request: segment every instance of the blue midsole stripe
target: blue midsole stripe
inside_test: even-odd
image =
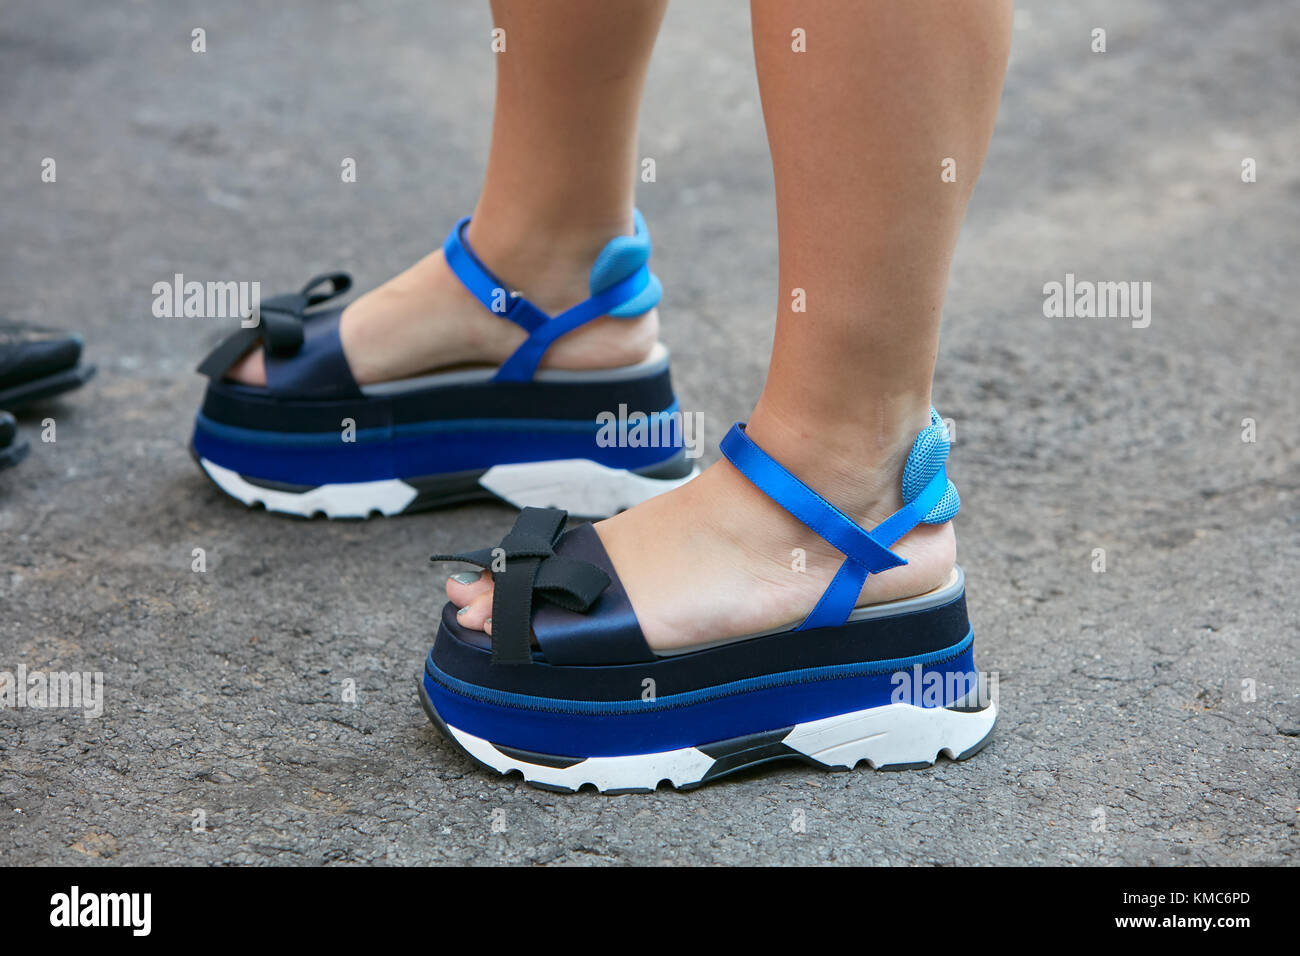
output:
[[[602,426],[594,418],[578,420],[556,419],[464,419],[438,420],[355,430],[355,442],[359,444],[388,441],[397,438],[435,434],[498,432],[538,432],[584,434],[596,434]],[[244,428],[214,421],[200,413],[196,418],[196,427],[223,440],[253,445],[276,446],[335,446],[341,443],[342,425],[335,432],[283,432]],[[668,408],[647,414],[648,428],[656,428],[660,420],[679,413],[679,404],[675,400]]]
[[[432,706],[447,725],[498,745],[511,746],[536,753],[579,758],[659,753],[782,728],[834,716],[867,711],[897,702],[917,704],[901,692],[919,676],[923,682],[935,681],[938,698],[933,705],[921,700],[921,706],[949,706],[979,684],[970,642],[965,643],[966,650],[940,663],[920,664],[932,654],[908,658],[900,662],[874,662],[856,670],[871,670],[892,664],[912,662],[908,669],[815,679],[816,668],[804,673],[809,680],[758,687],[710,700],[705,692],[697,702],[684,706],[654,708],[654,701],[623,701],[641,709],[614,715],[606,713],[568,713],[506,706],[465,696],[448,689],[426,671],[422,684]],[[834,674],[854,667],[824,669]],[[788,679],[788,675],[771,675],[778,679]]]
[[[887,673],[909,669],[916,665],[929,666],[959,657],[973,642],[973,628],[955,645],[922,655],[852,664],[819,666],[743,679],[693,691],[659,697],[654,700],[589,701],[544,697],[508,692],[473,684],[448,675],[435,666],[431,656],[426,662],[426,673],[445,688],[461,695],[500,706],[557,713],[592,715],[643,714],[683,707],[766,688]]]
[[[342,432],[318,433],[267,432],[214,423],[200,416],[193,435],[193,447],[198,457],[247,477],[310,486],[484,471],[497,465],[577,459],[588,460],[612,469],[633,470],[654,466],[683,452],[682,430],[665,417],[661,429],[673,429],[658,442],[651,430],[648,443],[604,442],[595,420],[459,419],[366,430],[372,439],[364,443],[342,441]],[[677,409],[675,401],[668,411],[657,413],[664,417]],[[373,437],[376,431],[386,436],[380,441]]]

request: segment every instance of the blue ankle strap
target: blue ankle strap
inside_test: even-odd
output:
[[[617,237],[607,244],[596,261],[590,277],[591,298],[551,317],[521,295],[513,292],[479,260],[463,235],[470,217],[462,218],[453,228],[443,245],[444,257],[453,272],[482,305],[495,315],[508,319],[529,333],[528,337],[497,371],[493,380],[503,382],[524,382],[531,381],[547,349],[560,337],[601,316],[629,317],[642,314],[657,305],[662,293],[662,286],[646,265],[652,248],[648,231],[640,211],[635,211],[635,235]]]
[[[961,503],[944,467],[950,445],[946,427],[936,411],[931,409],[931,424],[917,436],[905,467],[903,483],[904,506],[870,532],[868,532],[773,459],[746,435],[743,423],[734,424],[721,443],[720,450],[729,461],[761,491],[847,557],[815,608],[796,630],[844,624],[852,612],[868,575],[908,563],[888,549],[919,523],[942,524],[954,517]]]

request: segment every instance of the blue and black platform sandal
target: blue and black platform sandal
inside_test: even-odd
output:
[[[468,218],[457,223],[442,246],[448,266],[487,310],[526,329],[529,338],[498,368],[457,369],[368,386],[356,384],[341,347],[338,329],[343,306],[329,304],[352,286],[344,272],[315,277],[299,292],[262,301],[259,325],[235,332],[204,359],[198,370],[211,379],[193,432],[192,449],[203,470],[223,491],[249,505],[302,516],[357,517],[395,514],[474,499],[499,498],[517,506],[556,506],[584,516],[607,516],[683,483],[697,473],[685,446],[681,416],[671,383],[668,352],[661,344],[636,365],[593,371],[538,370],[545,352],[558,338],[601,316],[632,317],[647,312],[660,301],[661,283],[648,269],[651,239],[638,211],[633,235],[612,239],[600,253],[590,273],[591,298],[553,317],[504,285],[477,257],[464,236]],[[266,353],[267,386],[253,387],[222,379],[232,364],[260,342]],[[634,422],[620,437],[610,423]]]
[[[868,533],[757,447],[736,424],[722,441],[721,451],[754,485],[845,555],[845,560],[810,616],[786,629],[722,640],[665,655],[650,650],[620,580],[591,524],[561,534],[565,513],[547,509],[526,509],[498,548],[433,558],[493,568],[492,636],[458,626],[455,607],[448,602],[419,686],[422,703],[432,720],[467,754],[486,767],[550,790],[575,791],[590,785],[603,792],[650,791],[664,781],[686,789],[753,765],[791,757],[823,768],[850,769],[865,761],[879,770],[931,766],[941,754],[959,760],[983,748],[995,724],[997,710],[975,668],[962,571],[956,567],[946,584],[927,594],[883,604],[855,606],[866,578],[906,563],[888,548],[919,523],[943,524],[956,513],[960,501],[944,470],[950,441],[942,421],[932,412],[932,423],[915,440],[903,477],[904,507]]]

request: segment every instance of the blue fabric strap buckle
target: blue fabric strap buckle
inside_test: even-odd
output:
[[[956,490],[951,488],[943,464],[948,452],[947,436],[941,420],[932,409],[932,423],[917,439],[908,462],[907,484],[915,484],[917,469],[934,470],[917,493],[900,509],[869,533],[789,471],[749,439],[742,423],[735,423],[720,444],[721,453],[755,486],[846,557],[818,604],[796,630],[842,625],[852,613],[867,576],[908,563],[888,549],[920,522],[939,523],[950,519],[957,506]],[[933,429],[941,430],[942,438],[937,440]]]
[[[474,297],[493,314],[510,320],[529,333],[528,337],[498,370],[492,381],[501,382],[531,382],[546,351],[557,339],[592,320],[611,313],[641,297],[650,303],[640,310],[647,311],[658,300],[658,283],[644,263],[649,254],[649,241],[642,218],[636,213],[637,236],[632,238],[645,246],[640,265],[623,277],[602,288],[585,301],[554,316],[549,315],[519,294],[513,292],[479,260],[463,235],[470,217],[463,218],[454,226],[443,245],[444,256],[450,268]]]

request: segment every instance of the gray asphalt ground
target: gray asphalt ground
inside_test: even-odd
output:
[[[317,270],[347,268],[366,289],[427,252],[472,204],[487,146],[492,80],[485,4],[399,0],[367,13],[363,3],[10,2],[0,12],[0,306],[13,317],[80,329],[101,375],[85,389],[22,416],[33,455],[0,478],[0,669],[103,671],[106,709],[98,720],[46,709],[0,710],[0,863],[516,863],[1267,864],[1297,859],[1300,593],[1300,334],[1297,329],[1300,181],[1300,20],[1291,1],[1102,0],[1022,3],[999,125],[953,269],[935,396],[957,429],[952,472],[965,501],[957,526],[982,666],[998,675],[1002,716],[994,744],[970,762],[905,773],[821,773],[786,765],[685,794],[556,796],[486,774],[450,748],[416,704],[415,682],[436,624],[442,579],[426,555],[498,539],[514,519],[507,508],[486,505],[362,524],[291,520],[242,509],[208,485],[186,453],[190,424],[204,385],[192,367],[225,327],[206,320],[153,318],[152,284],[172,277],[260,280],[268,291],[292,289]],[[729,422],[746,414],[762,385],[777,294],[774,198],[743,3],[691,0],[671,7],[648,89],[641,152],[656,159],[658,180],[640,189],[667,291],[663,311],[683,404],[707,415],[710,461]],[[1044,318],[1043,285],[1069,273],[1088,280],[1152,282],[1152,321]],[[357,159],[358,183],[340,182],[342,158]],[[1106,28],[1108,53],[1090,52],[1092,28]],[[190,52],[192,28],[207,29],[207,53]],[[41,183],[42,158],[57,160],[57,183]],[[1244,157],[1257,160],[1258,182],[1241,182]],[[56,419],[56,442],[40,442],[42,419]],[[193,548],[206,549],[207,572],[191,571]]]

